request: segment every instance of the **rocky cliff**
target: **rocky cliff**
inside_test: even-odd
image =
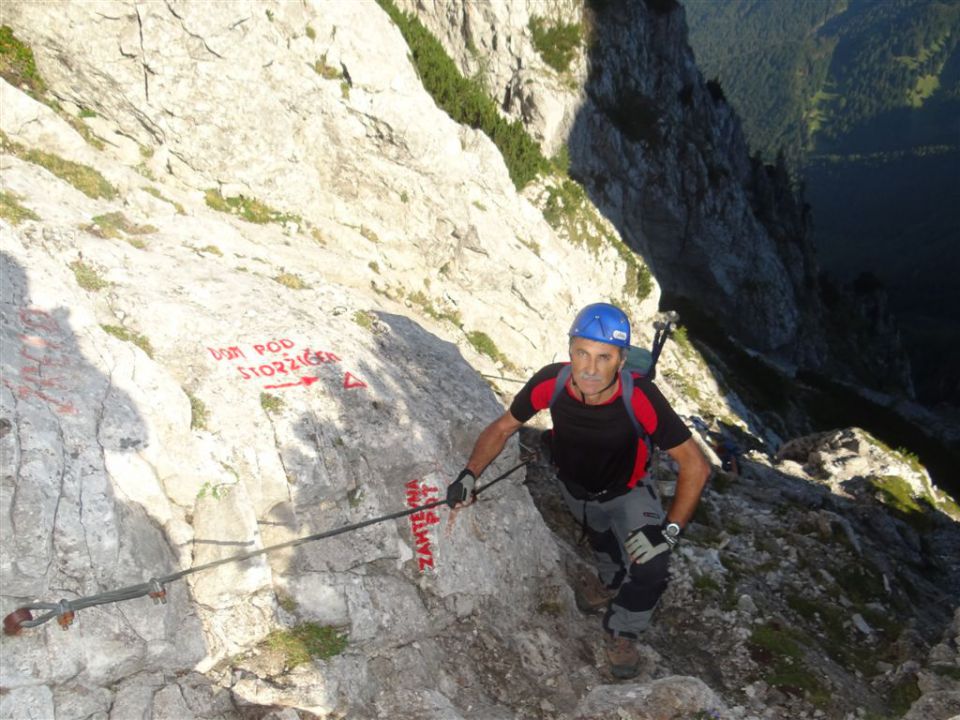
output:
[[[405,0],[400,4],[417,14],[444,43],[465,74],[481,77],[509,116],[522,120],[548,153],[567,152],[572,176],[585,187],[593,203],[632,248],[650,264],[671,305],[679,301],[695,303],[716,324],[742,344],[794,365],[911,396],[909,369],[898,335],[889,333],[886,316],[867,325],[839,315],[823,304],[809,208],[782,161],[770,166],[751,156],[739,121],[717,82],[705,83],[688,45],[684,10],[677,0],[597,0],[542,3],[477,3],[459,0],[436,2]],[[556,35],[536,42],[532,26],[574,29],[581,38],[562,67],[551,61]],[[864,367],[858,358],[872,355],[875,367]]]
[[[774,185],[762,166],[751,165],[740,126],[727,103],[709,93],[688,49],[682,9],[676,2],[626,2],[561,3],[549,8],[535,4],[492,4],[501,12],[482,12],[472,3],[421,3],[410,0],[405,4],[423,15],[468,73],[481,67],[493,89],[501,91],[505,108],[523,119],[551,150],[567,145],[572,173],[588,190],[594,203],[617,227],[627,242],[651,262],[658,280],[673,293],[697,299],[704,305],[725,307],[730,330],[758,349],[796,351],[802,308],[816,298],[803,279],[810,272],[804,228],[789,188]],[[579,55],[562,74],[552,68],[538,55],[529,31],[517,33],[542,13],[544,22],[575,24],[589,34]],[[825,349],[806,345],[804,360],[822,363]],[[778,243],[771,242],[771,230],[778,223]]]
[[[638,293],[617,239],[648,248],[607,209],[591,218],[587,242],[549,221],[552,179],[540,179],[519,194],[497,148],[483,133],[453,122],[424,91],[400,32],[377,3],[12,3],[4,4],[0,309],[2,313],[0,612],[5,615],[29,603],[96,595],[227,557],[377,518],[436,498],[461,466],[475,434],[501,411],[525,373],[564,355],[566,325],[576,308],[601,296],[624,300],[644,344],[660,292]],[[783,446],[712,368],[681,338],[661,359],[660,385],[682,414],[716,419],[748,449],[742,476],[714,481],[689,539],[675,557],[673,583],[645,649],[645,673],[636,683],[613,685],[600,660],[599,623],[576,612],[570,587],[587,566],[546,468],[534,459],[454,518],[444,508],[401,517],[169,582],[165,605],[142,598],[81,610],[66,633],[53,622],[2,638],[0,716],[47,718],[402,718],[787,717],[910,710],[913,720],[957,713],[957,525],[922,469],[855,430]],[[476,48],[512,48],[534,68],[527,9],[522,4],[470,3],[418,8],[440,39],[465,16],[485,18],[489,32],[472,35]],[[560,88],[552,104],[524,99],[525,81],[512,85],[510,106],[550,108],[538,137],[551,153],[567,128],[580,133],[580,94]],[[743,257],[784,279],[785,343],[801,322],[783,263],[758,245]],[[586,179],[590,155],[602,149],[570,143],[571,167]],[[645,12],[630,19],[651,37],[674,20]],[[649,84],[672,55],[663,36],[652,46]],[[514,440],[486,479],[514,467],[522,448]],[[515,62],[492,51],[489,72],[496,78]],[[674,470],[664,461],[657,474],[667,492]],[[535,432],[519,441],[535,450]]]

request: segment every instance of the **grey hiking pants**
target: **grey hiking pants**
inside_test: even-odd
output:
[[[626,537],[639,527],[650,524],[661,525],[665,516],[659,497],[651,485],[639,485],[625,494],[605,501],[583,500],[575,499],[560,482],[562,492],[569,509],[583,526],[593,550],[600,580],[606,587],[619,590],[609,605],[603,620],[603,627],[613,635],[637,638],[649,625],[654,610],[667,585],[669,553],[663,553],[644,564],[630,563],[624,545]]]

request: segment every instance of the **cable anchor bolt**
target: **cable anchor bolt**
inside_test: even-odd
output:
[[[154,604],[166,604],[167,600],[167,594],[165,589],[161,583],[155,578],[151,578],[149,582],[151,589],[149,593],[149,597],[154,600]]]
[[[29,609],[25,608],[19,608],[6,616],[3,621],[3,634],[10,636],[19,635],[23,628],[22,623],[33,620],[33,616]]]
[[[68,630],[75,619],[75,612],[71,607],[69,601],[62,599],[58,602],[57,613],[57,621],[62,630]]]

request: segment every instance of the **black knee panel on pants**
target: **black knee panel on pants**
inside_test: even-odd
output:
[[[667,587],[669,571],[669,559],[670,553],[662,553],[646,563],[640,564],[635,563],[631,565],[627,582],[622,586],[616,601],[618,605],[633,611],[646,611],[654,608]]]

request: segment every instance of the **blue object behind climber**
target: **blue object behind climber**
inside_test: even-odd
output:
[[[739,460],[740,450],[736,443],[729,438],[721,437],[713,442],[713,448],[717,455],[721,463],[721,468],[726,472],[739,475],[740,471],[740,464]]]

